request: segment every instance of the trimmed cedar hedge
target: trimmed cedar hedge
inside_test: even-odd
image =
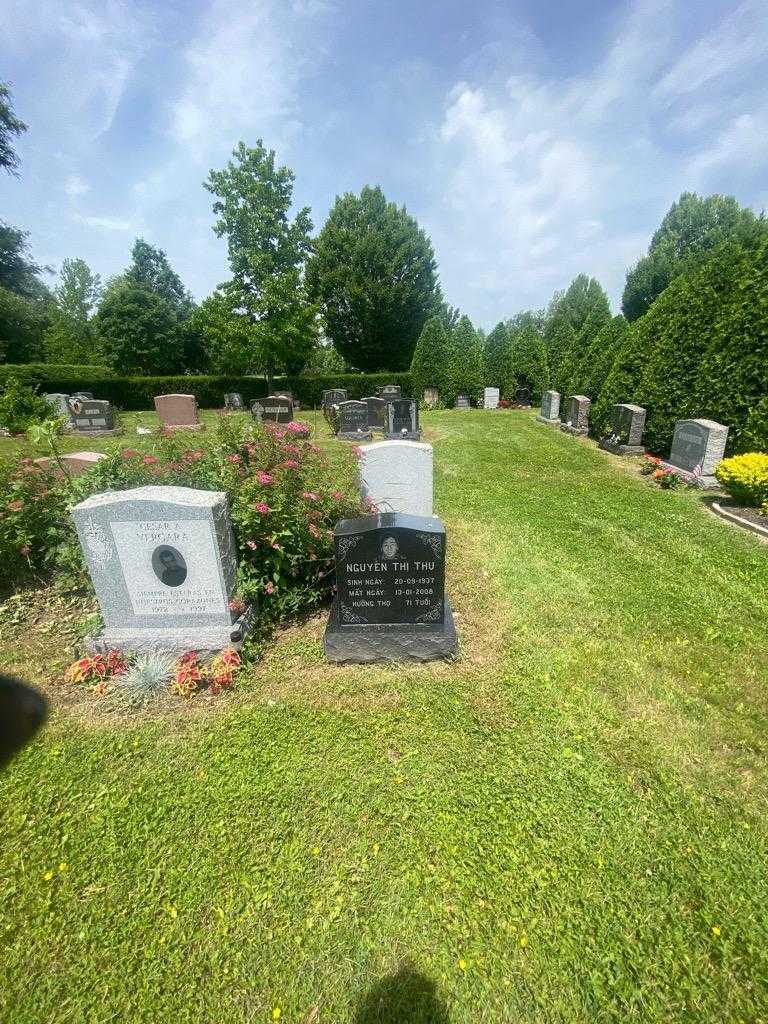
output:
[[[127,411],[152,410],[154,396],[171,393],[194,394],[200,408],[222,408],[225,392],[239,392],[246,403],[268,395],[265,378],[253,376],[216,376],[198,375],[142,377],[122,377],[105,368],[33,364],[0,364],[0,390],[4,387],[6,380],[12,376],[44,393],[70,393],[80,390],[91,390],[96,398],[109,400],[119,409]],[[323,390],[346,388],[350,399],[374,395],[377,389],[389,384],[400,384],[404,397],[410,397],[412,392],[410,373],[380,373],[376,374],[343,374],[315,377],[306,376],[276,378],[272,390],[287,389],[306,408],[319,407]]]

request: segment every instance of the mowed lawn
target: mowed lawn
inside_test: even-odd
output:
[[[436,508],[448,529],[449,586],[463,648],[458,662],[415,667],[329,667],[322,660],[323,614],[284,630],[235,693],[209,708],[129,721],[87,716],[80,704],[55,712],[47,730],[0,778],[0,1021],[54,1024],[115,1021],[477,1024],[481,1022],[768,1022],[768,696],[768,546],[712,517],[695,492],[663,492],[596,448],[536,423],[531,413],[439,412],[424,417],[436,459]],[[43,668],[33,628],[5,629],[0,665],[44,682],[66,657],[53,646]]]

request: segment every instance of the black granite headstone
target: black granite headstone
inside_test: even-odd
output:
[[[455,406],[456,409],[471,409],[471,404],[469,396],[465,393],[462,392],[457,395]]]
[[[256,400],[251,404],[252,415],[260,422],[290,423],[293,419],[293,401],[288,397],[276,395],[271,395],[265,398]]]
[[[413,516],[401,513],[388,513],[340,521],[334,531],[337,592],[325,636],[325,651],[329,660],[354,662],[426,660],[449,657],[457,651],[457,640],[451,607],[445,596],[446,533],[442,522],[435,517]]]
[[[339,425],[338,436],[347,440],[368,440],[372,437],[368,422],[368,404],[364,401],[351,400],[339,403]]]
[[[519,406],[530,407],[532,400],[532,396],[530,388],[526,387],[521,387],[515,390],[515,404]]]
[[[418,403],[410,399],[395,399],[387,404],[387,437],[392,439],[399,438],[414,440],[419,440],[420,436],[418,409]]]
[[[361,400],[367,404],[368,410],[368,426],[371,430],[382,431],[386,431],[387,404],[386,400],[375,396],[369,396]]]

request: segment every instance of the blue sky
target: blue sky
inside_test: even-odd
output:
[[[34,257],[57,267],[65,256],[80,256],[105,278],[123,269],[137,234],[160,246],[199,300],[227,277],[225,246],[213,236],[210,197],[201,186],[209,168],[223,166],[235,142],[262,139],[296,172],[296,202],[308,205],[319,229],[337,193],[379,183],[389,198],[407,207],[433,239],[446,298],[486,328],[523,308],[539,307],[581,271],[597,276],[617,303],[627,266],[640,257],[666,209],[682,190],[731,193],[758,212],[768,204],[768,2],[723,3],[716,0],[639,0],[618,3],[557,0],[504,3],[487,0],[167,0],[154,3],[114,0],[0,0],[3,30],[0,77],[12,83],[17,114],[30,125],[19,145],[23,177],[0,179],[0,217],[30,231]]]

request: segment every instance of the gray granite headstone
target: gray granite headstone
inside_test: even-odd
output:
[[[377,396],[369,396],[361,400],[367,404],[368,410],[368,427],[373,431],[382,432],[386,431],[387,401]]]
[[[325,654],[330,661],[361,663],[380,661],[424,661],[454,656],[458,647],[451,606],[445,595],[446,533],[443,525],[438,518],[388,513],[340,521],[334,531],[337,592],[324,637]]]
[[[338,405],[339,413],[339,428],[337,436],[342,439],[360,442],[370,440],[372,435],[368,423],[368,406],[365,401],[350,400],[342,402]]]
[[[463,410],[472,408],[469,395],[461,391],[457,396],[454,408]]]
[[[423,400],[425,404],[432,407],[438,405],[440,398],[438,389],[433,387],[426,387],[423,392]]]
[[[568,419],[560,424],[560,429],[573,435],[578,436],[586,436],[589,430],[588,415],[591,401],[588,397],[581,395],[573,395],[568,398]]]
[[[245,409],[245,404],[242,395],[236,392],[231,393],[226,393],[224,397],[224,404],[226,410],[233,411],[241,411]]]
[[[337,405],[344,401],[346,401],[348,397],[348,393],[346,389],[331,389],[322,391],[322,407],[325,408],[326,406]]]
[[[180,487],[150,486],[94,495],[74,507],[72,512],[105,623],[101,634],[90,641],[91,650],[162,650],[174,652],[213,650],[241,644],[253,613],[234,614],[228,606],[235,593],[237,564],[226,494]]]
[[[77,433],[99,436],[117,433],[114,420],[114,412],[111,402],[105,400],[85,399],[73,395],[67,401],[71,425],[72,429]]]
[[[401,387],[397,385],[387,385],[377,390],[378,396],[388,401],[401,398]]]
[[[543,393],[541,403],[540,412],[536,419],[540,422],[550,425],[559,425],[560,421],[559,415],[560,411],[560,393],[554,390],[548,390]]]
[[[290,423],[293,419],[293,402],[291,398],[283,395],[270,395],[265,398],[256,400],[251,405],[251,410],[254,417],[260,422]]]
[[[600,440],[598,445],[603,449],[619,455],[642,455],[644,451],[642,440],[646,416],[646,410],[638,405],[627,403],[621,403],[611,406],[611,433]]]
[[[387,405],[387,422],[386,435],[388,439],[399,438],[413,440],[419,440],[421,436],[418,405],[416,401],[409,399],[393,399]]]
[[[43,396],[46,401],[53,409],[57,416],[63,416],[70,420],[70,413],[68,403],[69,395],[61,393],[50,393]]]
[[[93,400],[94,396],[93,392],[89,391],[75,391],[71,397],[83,400]]]
[[[360,468],[362,496],[371,500],[379,512],[401,512],[414,515],[431,516],[433,511],[433,451],[431,445],[418,442],[398,440],[387,440],[364,446],[361,453]]]
[[[662,464],[672,469],[684,478],[703,487],[715,487],[719,486],[714,474],[715,467],[724,457],[729,428],[715,421],[704,419],[690,419],[676,421],[670,457]]]
[[[496,387],[485,387],[484,392],[483,407],[486,409],[497,409],[498,407],[500,395],[500,389]]]

